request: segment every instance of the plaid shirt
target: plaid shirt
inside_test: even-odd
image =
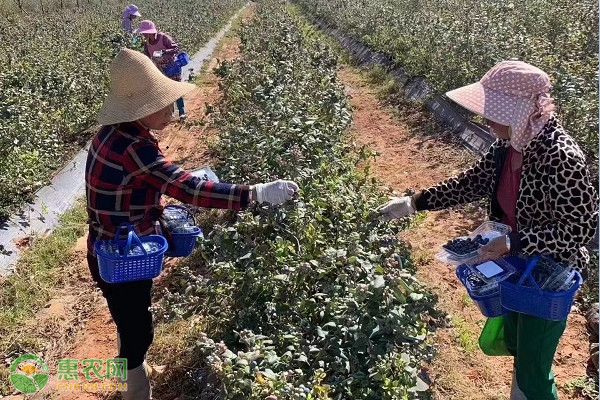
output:
[[[249,186],[210,182],[194,177],[166,159],[159,148],[158,143],[149,130],[136,123],[121,123],[123,124],[102,127],[93,140],[86,163],[86,185],[87,209],[89,220],[88,252],[92,254],[95,240],[113,238],[119,225],[123,223],[132,223],[140,235],[156,233],[156,222],[162,209],[161,196],[165,194],[185,203],[201,207],[239,210],[247,207],[249,200]]]

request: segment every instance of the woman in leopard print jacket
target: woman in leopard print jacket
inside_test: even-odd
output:
[[[510,225],[513,231],[509,236],[496,239],[482,249],[489,258],[496,258],[510,251],[526,255],[543,254],[573,265],[584,273],[590,257],[585,247],[593,238],[598,222],[598,198],[586,167],[585,157],[577,144],[563,129],[555,117],[553,101],[549,94],[551,87],[548,75],[537,68],[520,61],[504,61],[495,66],[477,83],[448,92],[447,97],[486,119],[491,131],[498,139],[476,165],[457,176],[409,197],[395,198],[380,209],[385,218],[400,218],[422,210],[437,210],[485,199],[490,200],[490,219]],[[549,321],[518,313],[511,312],[504,316],[505,341],[509,351],[514,357],[514,369],[511,399],[557,400],[556,388],[551,369],[556,348],[566,326],[566,321]]]
[[[585,158],[577,144],[563,129],[553,116],[522,153],[520,188],[516,205],[516,223],[509,240],[511,250],[528,254],[547,254],[560,261],[568,261],[584,272],[590,257],[585,246],[593,239],[597,225],[597,198],[586,168]],[[499,139],[490,148],[487,153],[476,165],[464,172],[416,195],[415,206],[417,210],[438,210],[486,198],[490,199],[490,219],[501,222],[507,222],[499,200],[494,194],[498,192],[503,166],[508,158],[513,158],[516,152],[510,145],[510,141]]]

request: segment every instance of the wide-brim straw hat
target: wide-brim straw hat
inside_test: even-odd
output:
[[[125,122],[131,122],[150,115],[163,109],[185,95],[197,88],[194,84],[178,82],[165,76],[154,64],[149,58],[140,52],[128,49],[122,49],[111,63],[110,72],[110,90],[98,115],[98,122],[103,125],[110,125]]]

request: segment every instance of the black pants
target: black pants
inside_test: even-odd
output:
[[[94,280],[106,299],[110,313],[117,327],[121,343],[119,357],[127,359],[127,369],[134,369],[142,364],[153,339],[153,333],[152,316],[150,311],[152,280],[148,280],[115,284],[106,283],[99,276],[97,257],[88,254],[87,258],[90,271]]]

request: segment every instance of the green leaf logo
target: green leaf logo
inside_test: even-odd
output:
[[[25,354],[12,362],[10,369],[10,381],[18,391],[27,394],[33,394],[43,389],[48,384],[49,378],[49,369],[45,362],[38,356],[31,354]]]

